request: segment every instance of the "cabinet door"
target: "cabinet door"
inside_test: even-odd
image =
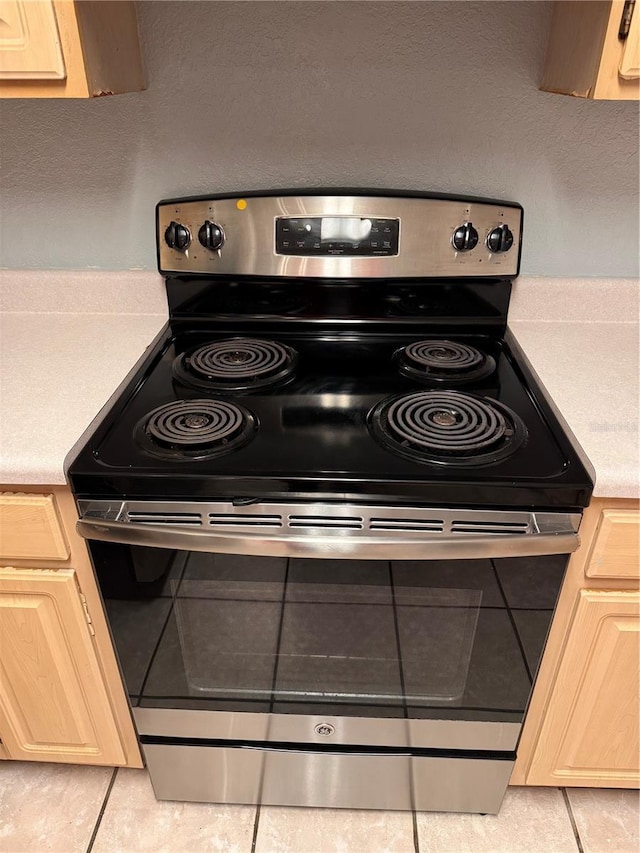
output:
[[[637,4],[632,11],[632,17],[630,27],[624,47],[619,70],[620,76],[626,79],[636,79],[640,78],[640,8]]]
[[[0,79],[25,79],[29,80],[52,79],[65,79],[65,68],[54,9],[52,0],[0,0]]]
[[[640,514],[637,510],[604,508],[601,513],[595,538],[585,571],[587,577],[601,579],[616,578],[632,580],[640,578]]]
[[[620,787],[637,787],[640,781],[639,760],[640,691],[639,687],[640,593],[632,591],[581,590],[553,690],[545,714],[527,780],[527,784]]]
[[[45,570],[0,568],[0,738],[9,757],[15,759],[94,764],[125,764],[125,757],[93,645],[88,615],[73,569]]]
[[[18,559],[63,561],[69,558],[69,547],[63,529],[54,495],[1,493],[0,498],[0,559],[13,561]]]

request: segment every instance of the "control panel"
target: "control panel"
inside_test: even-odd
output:
[[[425,195],[359,195],[337,193],[329,195],[258,195],[181,199],[161,202],[157,207],[158,264],[161,272],[207,275],[233,275],[360,278],[386,278],[514,276],[518,274],[522,233],[522,208],[514,203]]]
[[[386,256],[398,254],[399,232],[399,220],[346,216],[333,216],[331,217],[280,217],[276,219],[276,253],[286,255],[327,256]]]

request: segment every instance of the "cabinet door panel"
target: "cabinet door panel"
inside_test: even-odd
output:
[[[620,76],[626,79],[636,79],[640,78],[640,7],[636,4],[633,10],[629,32],[624,47],[619,70]]]
[[[0,559],[11,560],[23,559],[36,560],[67,560],[69,556],[69,548],[58,513],[54,495],[18,494],[0,494]]]
[[[615,578],[632,579],[640,577],[640,513],[634,510],[615,509],[604,509],[601,514],[595,540],[586,571],[587,578]]]
[[[52,0],[0,0],[0,79],[24,79],[29,80],[65,78],[65,67]]]
[[[639,763],[640,689],[639,685],[640,593],[632,591],[613,592],[593,590],[581,590],[552,696],[546,711],[533,761],[527,779],[529,784],[592,785],[615,787],[635,787],[640,783]]]
[[[112,713],[93,645],[74,570],[40,570],[7,568],[0,571],[0,735],[9,758],[101,764],[123,764],[125,760],[118,731]]]

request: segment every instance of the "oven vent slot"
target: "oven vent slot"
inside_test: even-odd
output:
[[[202,519],[200,513],[170,513],[158,511],[129,511],[127,514],[128,521],[137,524],[155,524],[200,527],[202,524]]]
[[[371,517],[369,521],[369,529],[373,531],[375,530],[392,531],[419,531],[439,533],[444,533],[444,521],[440,519],[400,518]]]
[[[250,513],[236,514],[210,513],[208,517],[210,526],[232,526],[255,527],[283,527],[283,520],[281,515],[254,514]]]
[[[528,521],[518,522],[500,521],[474,520],[466,519],[468,520],[453,520],[451,523],[451,533],[486,534],[492,535],[501,534],[509,535],[526,534],[530,531],[530,526]]]
[[[302,515],[289,515],[289,528],[316,529],[354,529],[359,530],[363,529],[363,518],[359,516]]]

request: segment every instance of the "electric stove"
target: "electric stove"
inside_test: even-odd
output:
[[[78,531],[87,539],[154,788],[159,798],[300,805],[497,812],[510,775],[522,724],[569,554],[578,546],[578,523],[593,489],[592,470],[506,325],[511,285],[519,270],[524,221],[521,205],[495,200],[399,192],[314,190],[163,200],[156,210],[159,270],[165,275],[170,321],[88,434],[67,470],[79,509]]]

